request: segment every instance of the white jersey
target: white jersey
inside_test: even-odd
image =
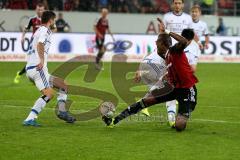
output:
[[[144,61],[150,60],[151,62],[161,64],[165,63],[166,62],[162,59],[164,58],[162,58],[158,55],[156,50],[154,50],[154,52],[146,56],[143,60]]]
[[[34,34],[32,39],[31,42],[27,56],[27,63],[26,68],[38,65],[40,62],[40,60],[37,49],[37,44],[40,42],[44,44],[44,65],[43,65],[46,69],[47,65],[47,58],[51,42],[51,37],[52,33],[50,29],[44,26],[41,26]]]
[[[154,52],[144,58],[140,64],[140,65],[139,69],[142,81],[151,88],[159,79],[162,76],[166,73],[167,69],[166,70],[166,65],[165,60],[158,55],[156,51],[154,51]]]
[[[192,28],[193,28],[195,33],[196,33],[199,38],[199,39],[204,36],[208,35],[209,33],[208,27],[206,23],[200,20],[197,22],[193,22],[192,24]]]
[[[170,13],[166,13],[163,18],[163,22],[167,30],[180,34],[183,30],[184,29],[188,28],[192,28],[192,19],[190,15],[186,13],[184,13],[184,12],[179,15],[174,14],[173,12],[168,12]]]
[[[190,44],[184,49],[184,51],[187,57],[188,61],[190,65],[197,65],[198,61],[198,57],[199,57],[201,50],[200,52],[199,46],[193,39]]]

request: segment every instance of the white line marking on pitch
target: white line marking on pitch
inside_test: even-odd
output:
[[[190,122],[205,122],[220,123],[236,124],[240,124],[240,122],[235,122],[220,120],[203,119],[196,119],[192,118],[191,117]],[[3,105],[0,107],[11,108],[18,108],[20,107],[22,109],[29,109],[32,107],[28,107],[20,105],[16,106],[12,105]],[[86,112],[89,110],[72,110],[70,111],[81,112]],[[163,117],[157,116],[152,116],[149,118],[156,119],[162,118]],[[54,108],[44,108],[44,110],[53,111],[56,109]],[[140,117],[146,118],[145,116],[141,115],[136,115]],[[145,122],[143,121],[138,121],[141,122]]]
[[[227,109],[239,109],[240,111],[240,107],[238,106],[227,106],[229,107],[223,106],[218,106],[208,105],[210,106],[203,105],[199,105],[199,107],[204,108],[219,108],[224,109],[222,108]],[[95,104],[100,104],[100,102],[85,102],[77,101],[73,101],[73,104],[93,104],[97,105]],[[120,102],[117,104],[122,105],[126,105],[127,107],[127,104],[123,102]],[[14,101],[16,103],[17,102],[26,102],[23,100],[17,100],[19,101]],[[8,100],[0,100],[1,103],[1,101],[4,102],[8,102]],[[20,105],[18,106],[22,106],[24,105]],[[10,102],[14,102],[12,101],[10,101]],[[5,105],[4,103],[3,105]]]

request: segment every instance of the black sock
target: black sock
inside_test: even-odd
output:
[[[25,65],[24,67],[19,73],[19,75],[23,75],[22,74],[26,73]]]
[[[116,124],[122,120],[129,116],[137,113],[143,109],[145,108],[145,106],[143,102],[142,101],[142,100],[138,102],[133,104],[126,109],[117,116],[116,116],[114,120],[114,124]]]
[[[104,53],[105,52],[98,52],[96,59],[96,62],[98,65],[100,61]]]

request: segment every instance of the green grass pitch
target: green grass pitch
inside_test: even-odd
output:
[[[21,69],[25,63],[0,62],[0,69],[0,160],[28,160],[33,159],[38,160],[50,160],[54,159],[63,160],[91,160],[95,159],[102,160],[174,160],[178,159],[191,160],[240,160],[240,64],[199,64],[197,75],[200,81],[198,85],[198,104],[187,127],[186,131],[178,133],[174,130],[169,128],[164,120],[155,119],[148,120],[132,118],[122,122],[112,130],[105,127],[100,118],[97,118],[89,121],[79,122],[73,125],[69,125],[57,119],[54,113],[56,99],[52,100],[41,113],[38,120],[43,126],[38,128],[29,127],[23,127],[22,122],[25,118],[34,102],[40,95],[36,88],[23,76],[19,85],[13,84],[13,79],[17,70]],[[113,87],[110,79],[110,63],[104,63],[105,70],[100,73],[95,82],[89,83],[84,82],[83,77],[85,73],[86,67],[81,67],[69,75],[66,80],[70,85],[83,86],[103,90],[117,96],[116,90]],[[94,99],[81,96],[71,95],[69,97],[74,103],[70,108],[76,112],[83,112],[96,107],[99,101]],[[159,115],[166,116],[164,104],[153,107],[149,111],[154,115]],[[117,113],[127,106],[120,98]],[[53,71],[61,63],[49,63],[50,71]]]

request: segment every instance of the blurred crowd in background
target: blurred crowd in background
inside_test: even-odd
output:
[[[165,13],[171,10],[171,6],[172,0],[41,0],[45,5],[47,9],[61,11],[75,11],[96,12],[100,10],[100,9],[104,7],[108,8],[110,12],[127,13]],[[185,0],[185,11],[188,12],[190,7],[195,4],[199,4],[202,8],[203,14],[212,15],[220,15],[235,16],[240,15],[240,0]],[[35,7],[39,0],[0,0],[0,9],[27,9],[31,10],[35,9]]]

